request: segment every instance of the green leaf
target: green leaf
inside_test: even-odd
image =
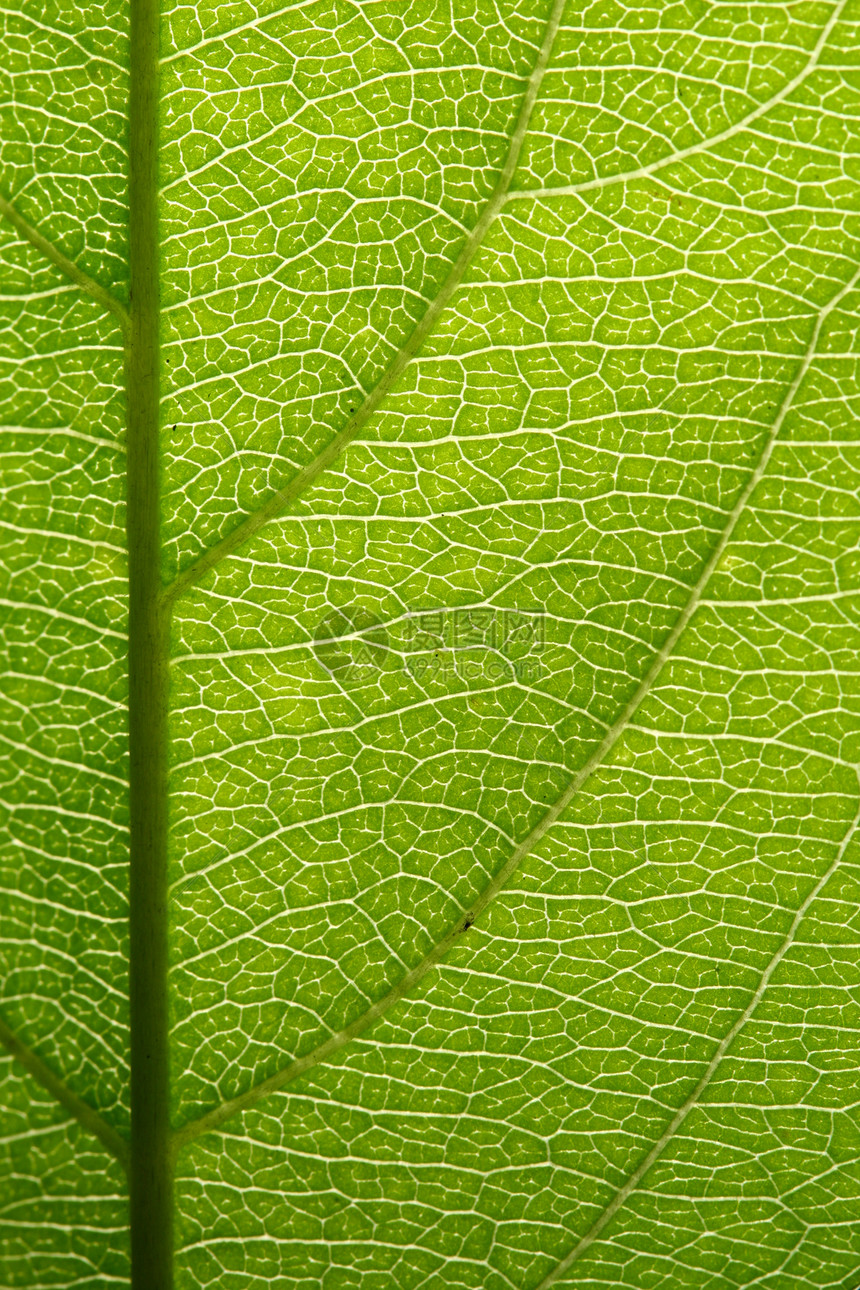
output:
[[[5,9],[0,184],[3,605],[0,1214],[0,1288],[162,1290],[614,1290],[855,1290],[860,1282],[860,933],[860,461],[857,308],[860,298],[858,3],[487,1],[304,0],[298,3],[85,3]]]

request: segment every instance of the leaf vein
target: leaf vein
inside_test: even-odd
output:
[[[118,319],[125,336],[128,331],[129,317],[124,305],[94,279],[82,270],[50,241],[24,218],[8,200],[0,195],[0,214],[14,227],[21,237],[42,254],[72,282]]]
[[[573,195],[649,176],[671,165],[712,148],[738,135],[749,125],[791,95],[810,76],[817,66],[831,34],[848,1],[840,0],[823,29],[804,67],[774,95],[725,130],[647,165],[614,175],[601,177],[571,185],[562,185],[510,191],[505,201],[556,196]]]
[[[637,689],[603,739],[542,819],[513,851],[504,865],[428,954],[387,993],[351,1023],[327,1039],[315,1049],[259,1083],[174,1132],[172,1143],[176,1153],[195,1138],[219,1128],[225,1121],[247,1109],[339,1051],[414,989],[427,973],[442,960],[479,916],[494,900],[526,858],[563,813],[586,782],[607,758],[655,683],[698,606],[713,573],[719,563],[751,495],[764,474],[786,416],[814,358],[825,320],[860,280],[860,268],[820,310],[806,351],[781,403],[758,460],[738,498],[688,600]]]
[[[838,868],[846,851],[860,824],[860,805],[843,838],[832,863],[801,905],[782,943],[764,970],[750,1003],[721,1041],[707,1068],[690,1095],[676,1113],[659,1139],[577,1244],[537,1286],[535,1290],[548,1290],[595,1241],[665,1150],[690,1113],[698,1104],[734,1040],[754,1014],[776,969],[791,947],[807,911]],[[855,767],[855,771],[860,788],[860,767]]]
[[[128,1145],[112,1127],[91,1107],[80,1098],[43,1062],[41,1058],[20,1039],[4,1020],[0,1017],[0,1042],[18,1062],[55,1100],[77,1120],[86,1131],[96,1137],[113,1157],[127,1170],[128,1164]]]
[[[163,594],[165,607],[169,607],[195,583],[288,506],[338,457],[384,400],[435,327],[442,312],[452,298],[503,205],[517,166],[536,100],[549,60],[564,6],[564,0],[555,0],[533,71],[528,81],[506,159],[493,192],[440,289],[391,363],[343,428],[318,455],[260,508],[246,517],[233,531],[206,551],[174,579]]]

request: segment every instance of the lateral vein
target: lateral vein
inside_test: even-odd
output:
[[[123,304],[96,281],[81,269],[23,217],[7,199],[0,194],[0,212],[21,236],[64,273],[67,278],[118,319],[125,335],[128,329],[129,316]]]
[[[61,1078],[54,1074],[41,1058],[20,1039],[4,1020],[0,1017],[0,1042],[6,1049],[53,1098],[78,1121],[85,1130],[97,1138],[107,1150],[127,1172],[129,1152],[127,1143],[97,1112],[74,1093]]]
[[[663,169],[716,146],[734,137],[791,95],[816,68],[832,31],[839,20],[848,0],[839,0],[802,70],[767,100],[731,126],[720,132],[647,165],[628,171],[571,184],[512,191],[507,194],[506,201],[573,195],[652,175]]]
[[[563,0],[555,0],[533,71],[527,85],[504,165],[492,194],[438,293],[430,303],[408,339],[344,427],[317,456],[261,507],[249,515],[233,531],[203,554],[174,579],[163,594],[165,603],[170,604],[286,508],[329,466],[336,460],[383,401],[433,330],[442,312],[453,296],[505,201],[517,166],[538,93],[545,74],[564,7]]]
[[[860,280],[860,269],[819,311],[806,352],[781,403],[757,463],[735,503],[718,540],[672,630],[633,695],[603,739],[545,815],[513,851],[503,866],[427,955],[390,990],[349,1025],[336,1032],[310,1052],[236,1097],[228,1100],[174,1133],[172,1143],[174,1153],[201,1135],[217,1129],[231,1117],[247,1109],[333,1055],[358,1036],[411,991],[435,965],[441,961],[503,889],[525,859],[565,811],[584,784],[605,761],[662,672],[677,643],[703,597],[706,588],[721,559],[749,499],[764,474],[786,416],[813,359],[825,320]]]
[[[837,870],[851,841],[860,825],[860,805],[844,836],[833,861],[797,911],[785,938],[765,969],[748,1006],[720,1042],[708,1066],[693,1090],[675,1114],[661,1136],[628,1179],[618,1190],[586,1233],[575,1246],[539,1284],[535,1290],[548,1290],[597,1239],[603,1230],[657,1161],[702,1097],[735,1039],[754,1014],[776,969],[794,942],[802,921],[812,904]],[[860,767],[854,767],[858,780],[860,788]]]

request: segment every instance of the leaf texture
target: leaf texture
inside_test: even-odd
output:
[[[171,1115],[176,1135],[176,1284],[183,1290],[654,1288],[856,1290],[860,1282],[859,968],[860,558],[857,307],[860,296],[857,3],[503,3],[201,3],[163,8],[161,94],[162,469],[163,581],[172,610],[170,752]],[[117,1287],[128,1281],[122,1160],[128,1130],[123,352],[127,298],[125,11],[45,6],[6,11],[2,147],[4,604],[2,1014],[6,1046],[0,1287]],[[70,1097],[55,1105],[38,1062],[62,1079]],[[97,1112],[107,1132],[94,1139],[72,1099]]]
[[[122,337],[117,322],[24,235],[33,228],[81,272],[122,293],[125,270],[125,111],[126,19],[116,6],[79,5],[76,9],[29,5],[2,13],[2,161],[0,187],[25,225],[0,218],[0,348],[2,517],[0,604],[3,681],[0,696],[0,884],[0,1015],[78,1097],[98,1107],[119,1133],[127,1132],[127,1021],[125,681],[125,565],[123,519]],[[123,1172],[15,1058],[2,1052],[0,1127],[0,1283],[5,1287],[120,1286],[127,1275]]]

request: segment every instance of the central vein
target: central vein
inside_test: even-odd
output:
[[[131,0],[129,127],[129,242],[130,302],[126,366],[127,430],[127,526],[129,561],[129,645],[130,929],[129,964],[131,1063],[130,1205],[132,1290],[171,1290],[173,1253],[168,1061],[167,946],[167,707],[168,665],[167,616],[161,603],[161,562],[159,472],[159,254],[157,208],[159,0]]]

